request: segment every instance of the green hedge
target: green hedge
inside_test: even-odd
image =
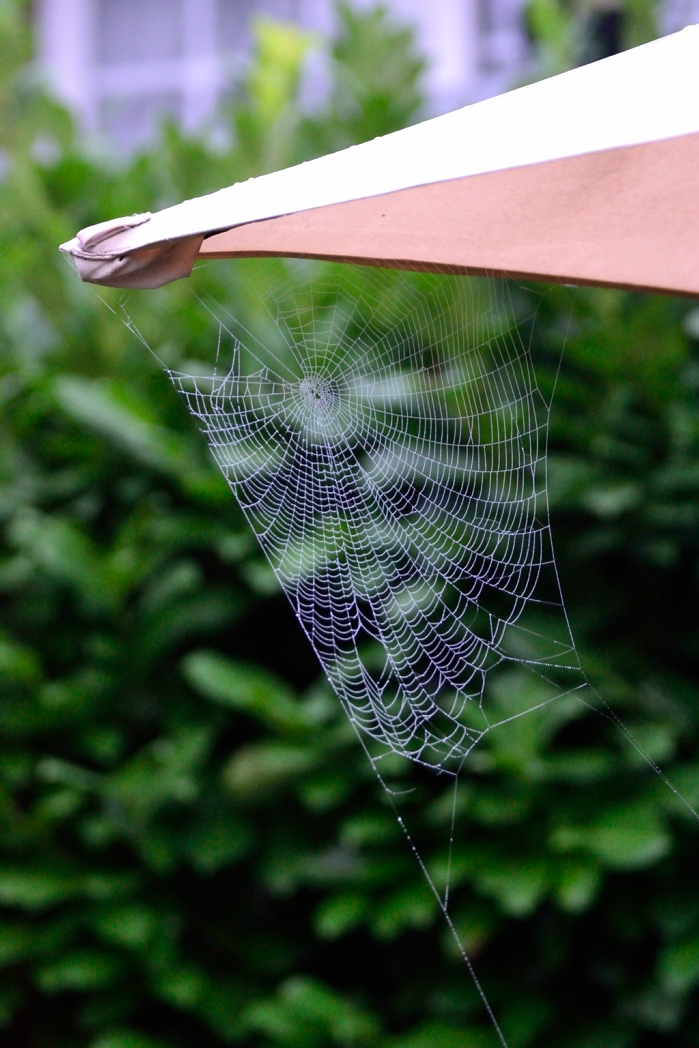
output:
[[[418,113],[420,67],[408,33],[392,28],[381,14],[344,14],[334,52],[334,89],[327,111],[309,119],[295,103],[305,40],[268,22],[259,26],[257,62],[225,113],[226,151],[164,128],[160,146],[120,167],[80,152],[66,113],[42,95],[24,64],[30,51],[23,4],[0,3],[0,300],[1,728],[0,1011],[7,1045],[30,1048],[166,1048],[231,1044],[404,1048],[483,1048],[496,1043],[452,940],[371,770],[220,475],[154,359],[123,320],[129,319],[167,365],[200,358],[212,341],[211,321],[186,284],[130,295],[82,286],[55,246],[92,221],[166,204],[400,126]],[[459,786],[450,909],[512,1048],[534,1045],[607,1048],[699,1044],[699,839],[696,822],[604,717],[567,705],[556,725],[532,715],[484,743]],[[690,802],[699,803],[698,722],[699,316],[690,303],[606,291],[512,287],[512,298],[536,316],[531,345],[545,396],[557,385],[551,422],[550,489],[559,570],[583,664],[600,691]],[[389,775],[408,795],[402,807],[420,849],[438,878],[446,860],[453,790],[443,779],[396,763]],[[252,262],[210,264],[196,272],[193,285],[234,311],[250,309],[251,288],[274,277],[282,263]],[[490,698],[505,710],[523,683],[515,672],[495,680]]]

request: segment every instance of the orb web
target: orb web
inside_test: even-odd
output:
[[[546,482],[546,451],[550,405],[538,389],[527,341],[503,282],[299,262],[286,264],[286,278],[251,305],[249,283],[233,315],[213,301],[203,302],[217,326],[216,367],[166,371],[203,433],[363,745],[392,810],[454,940],[501,1048],[506,1040],[450,914],[450,886],[459,778],[466,756],[487,733],[567,696],[608,720],[697,822],[699,815],[587,679],[579,661],[562,597],[553,553]],[[400,810],[405,791],[392,789],[378,765],[392,753],[455,775],[446,868],[428,869]],[[508,664],[517,671],[486,686],[493,671]],[[127,315],[127,326],[148,346]]]
[[[545,672],[571,662],[572,640],[540,640],[534,652],[522,618],[553,558],[546,497],[545,447],[548,412],[536,382],[528,350],[505,299],[489,282],[465,277],[358,270],[347,266],[316,269],[302,280],[290,278],[261,298],[255,321],[246,323],[209,304],[219,326],[219,351],[228,366],[203,376],[170,371],[170,377],[197,421],[354,727],[382,750],[445,769],[459,763],[494,724],[485,694],[487,674],[505,661],[527,662]]]

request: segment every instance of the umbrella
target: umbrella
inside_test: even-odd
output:
[[[196,258],[291,256],[335,260],[388,267],[512,277],[699,295],[699,24],[662,39],[376,139],[288,169],[259,177],[160,211],[116,219],[84,229],[60,249],[72,255],[83,280],[118,287],[155,287],[189,275]]]

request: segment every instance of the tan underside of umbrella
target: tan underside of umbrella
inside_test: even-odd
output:
[[[199,257],[216,258],[275,256],[309,257],[399,268],[461,272],[699,295],[699,133],[669,139],[410,188],[368,198],[330,205],[239,226],[205,239]]]

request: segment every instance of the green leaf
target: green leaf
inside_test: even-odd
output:
[[[5,966],[17,963],[31,955],[36,943],[36,937],[31,928],[25,925],[15,924],[2,924],[0,928],[0,966]]]
[[[576,863],[571,861],[563,866],[558,875],[558,882],[555,889],[556,900],[562,909],[574,913],[584,912],[591,906],[601,885],[601,877],[599,869],[590,865]]]
[[[614,869],[639,869],[654,865],[670,851],[672,842],[667,829],[654,805],[641,802],[610,808],[594,825],[587,827],[561,827],[552,838],[552,847],[564,850],[583,848],[596,856],[604,866]]]
[[[659,967],[659,973],[664,986],[672,993],[684,994],[699,983],[699,935],[666,948],[660,956]]]
[[[123,805],[139,820],[151,818],[159,809],[168,804],[192,804],[198,797],[200,789],[197,773],[205,760],[211,741],[211,731],[206,725],[183,729],[171,737],[157,739],[105,780],[103,789],[106,796]]]
[[[377,908],[371,922],[372,930],[378,939],[392,940],[407,929],[422,930],[428,928],[435,918],[437,911],[437,903],[428,886],[420,880],[414,884],[407,885],[394,893]]]
[[[10,534],[13,543],[24,551],[38,569],[47,573],[56,580],[70,585],[82,598],[87,608],[98,613],[114,609],[120,598],[120,586],[109,565],[83,530],[69,520],[41,514],[33,510],[26,510],[18,515],[11,525]]]
[[[153,910],[142,904],[130,903],[99,911],[94,918],[94,926],[99,935],[108,943],[134,949],[141,949],[146,946],[153,934],[156,924],[156,916]]]
[[[589,488],[585,493],[582,499],[582,504],[592,513],[603,520],[610,520],[637,508],[643,500],[643,490],[639,484],[632,482],[622,482],[624,483],[609,484],[604,487]]]
[[[523,917],[533,912],[549,889],[549,874],[544,862],[523,858],[515,861],[500,860],[496,864],[488,863],[476,870],[474,880],[481,891],[497,899],[504,911],[516,917]]]
[[[389,1048],[492,1048],[494,1034],[490,1031],[460,1029],[435,1021],[425,1024],[414,1031],[403,1037],[392,1039],[388,1042]]]
[[[265,793],[281,788],[287,782],[299,778],[317,766],[320,760],[319,752],[309,745],[305,746],[268,742],[241,748],[225,765],[223,771],[223,780],[227,787],[236,794],[252,799],[257,795],[263,797]]]
[[[247,84],[250,97],[261,125],[270,129],[280,119],[287,108],[296,98],[303,59],[314,38],[312,34],[301,32],[294,24],[284,24],[262,15],[255,20],[254,29],[257,51],[256,60],[252,65]]]
[[[330,1037],[333,1043],[350,1044],[366,1042],[376,1034],[376,1022],[370,1015],[352,1005],[320,981],[304,977],[296,977],[286,981],[279,989],[274,999],[257,1003],[246,1010],[244,1020],[249,1028],[260,1032],[283,1044],[323,1044],[323,1034]]]
[[[40,663],[37,653],[31,649],[15,642],[0,633],[0,676],[7,682],[14,682],[22,684],[30,684],[37,680],[40,675]]]
[[[77,421],[95,430],[144,465],[174,477],[195,490],[208,480],[207,471],[194,443],[153,420],[151,405],[130,393],[125,386],[118,383],[65,375],[55,379],[55,391],[57,399],[64,411]],[[220,482],[214,474],[212,479],[217,487]]]
[[[308,729],[309,722],[290,688],[270,672],[250,664],[234,661],[210,651],[196,651],[187,656],[182,663],[184,675],[193,688],[212,702],[253,715],[263,722],[276,729]]]
[[[389,844],[401,839],[402,835],[396,818],[389,815],[362,813],[350,817],[343,822],[340,833],[340,838],[343,843],[358,848]]]
[[[101,1035],[91,1043],[91,1048],[171,1048],[172,1042],[149,1036],[133,1031],[124,1031],[109,1032]]]
[[[192,966],[183,965],[159,972],[154,981],[155,990],[158,996],[175,1006],[187,1010],[191,1010],[198,1004],[205,990],[207,981],[202,972]]]
[[[327,898],[317,909],[314,922],[316,930],[320,937],[331,940],[339,938],[355,928],[363,922],[369,910],[369,901],[365,896],[357,893],[348,893]]]
[[[56,961],[39,968],[36,975],[37,983],[44,992],[54,994],[67,990],[76,991],[96,990],[112,985],[118,978],[122,970],[122,964],[116,956],[96,949],[75,950]]]
[[[332,102],[337,136],[346,141],[364,141],[395,131],[411,122],[423,103],[420,80],[426,64],[417,51],[413,29],[396,24],[386,8],[379,6],[360,11],[347,3],[339,3],[337,8],[339,17],[339,33],[333,49],[336,79]]]
[[[37,775],[46,782],[55,784],[68,786],[79,791],[98,791],[102,785],[103,779],[100,775],[64,760],[47,756],[37,764]]]
[[[80,882],[78,878],[44,870],[16,868],[0,870],[0,904],[21,909],[39,911],[56,905],[76,896],[80,891]]]
[[[222,808],[221,810],[204,813],[187,837],[187,851],[196,870],[203,874],[209,874],[239,861],[249,853],[254,837],[251,827],[236,812]]]

